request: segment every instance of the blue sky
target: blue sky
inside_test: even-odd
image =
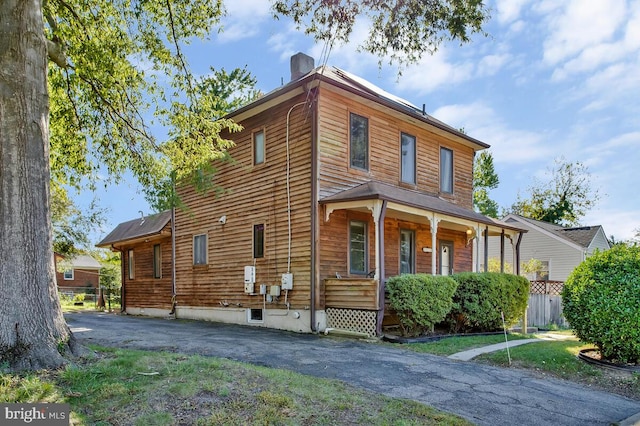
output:
[[[557,158],[585,163],[591,173],[591,183],[603,195],[598,204],[582,221],[583,225],[603,225],[606,234],[619,240],[631,238],[640,225],[640,150],[640,1],[618,0],[491,0],[492,17],[486,28],[490,37],[476,36],[471,44],[446,43],[434,56],[425,56],[418,64],[406,68],[400,77],[396,66],[378,67],[378,58],[357,52],[357,46],[367,35],[367,21],[359,19],[349,45],[336,46],[331,50],[327,63],[349,71],[421,107],[424,103],[428,113],[490,145],[501,185],[490,194],[503,207],[510,206],[520,193],[525,196],[534,179],[547,180],[546,173]],[[288,19],[273,20],[266,0],[234,0],[225,2],[228,11],[223,32],[212,34],[210,40],[188,46],[185,50],[195,71],[204,74],[210,66],[228,69],[245,66],[257,78],[259,89],[267,93],[289,79],[289,57],[299,51],[312,55],[319,65],[324,48],[296,29]],[[101,190],[96,194],[102,207],[107,208],[107,225],[94,237],[99,240],[119,223],[139,216],[138,211],[151,212],[136,183],[132,181]]]

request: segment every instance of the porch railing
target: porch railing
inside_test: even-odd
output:
[[[360,309],[369,310],[379,310],[378,280],[367,278],[329,278],[324,280],[324,285],[325,307],[330,308]]]

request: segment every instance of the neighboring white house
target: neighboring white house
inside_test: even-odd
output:
[[[601,225],[567,228],[545,222],[534,220],[510,213],[503,221],[529,230],[523,234],[520,244],[520,265],[536,258],[542,262],[543,270],[527,278],[535,280],[565,281],[574,268],[589,256],[597,249],[606,250],[611,248]],[[488,248],[488,258],[500,259],[500,242],[496,239],[489,239]],[[512,248],[518,241],[506,242],[504,252],[505,262],[513,265],[514,252]],[[484,249],[483,244],[479,244],[480,270],[484,270]]]

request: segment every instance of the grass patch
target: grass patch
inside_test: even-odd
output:
[[[455,353],[477,348],[493,344],[506,342],[504,334],[493,334],[491,335],[461,336],[448,337],[436,341],[424,343],[415,343],[407,344],[406,347],[414,351],[427,353],[444,356],[448,356]],[[531,336],[515,333],[510,333],[507,337],[509,341],[530,338]]]
[[[577,358],[579,351],[594,346],[577,340],[564,340],[562,341],[546,341],[533,343],[510,348],[510,354],[513,367],[528,369],[544,376],[551,376],[584,384],[590,386],[636,399],[640,399],[640,375],[636,373],[631,373],[596,367]],[[484,354],[474,359],[475,361],[488,363],[506,368],[509,364],[506,349],[500,351]]]
[[[80,364],[56,371],[14,375],[4,374],[0,376],[0,402],[65,402],[71,405],[73,424],[86,425],[128,424],[137,425],[162,425],[185,424],[201,425],[292,424],[335,424],[470,425],[466,420],[409,400],[390,398],[353,387],[339,381],[315,378],[288,371],[255,366],[222,359],[167,353],[94,347],[97,356]]]
[[[63,294],[59,293],[61,306],[63,312],[91,311],[103,310],[97,308],[96,302],[90,299],[85,299],[81,305],[76,305],[73,298]],[[121,310],[121,304],[112,299],[111,304],[111,311],[117,312]],[[109,306],[108,301],[105,300],[105,311]]]

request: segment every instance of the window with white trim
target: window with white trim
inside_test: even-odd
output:
[[[349,229],[349,263],[350,273],[357,274],[368,274],[368,259],[367,236],[367,223],[360,221],[351,221]]]
[[[400,231],[400,273],[406,273],[410,274],[415,273],[415,234],[414,230],[402,229]]]
[[[68,269],[64,271],[63,275],[63,279],[66,280],[73,280],[74,278],[74,270],[72,269]]]

